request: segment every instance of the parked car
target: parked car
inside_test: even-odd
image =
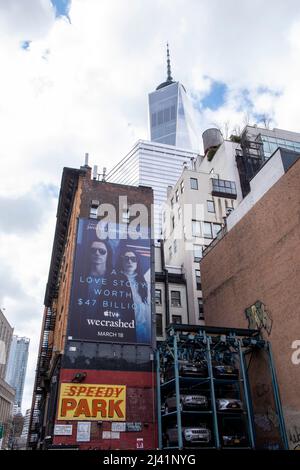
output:
[[[211,440],[211,431],[205,424],[201,424],[197,426],[182,426],[182,437],[184,446],[196,444],[208,444]],[[165,437],[166,447],[171,447],[169,446],[177,445],[178,441],[178,429],[176,424],[166,430]]]
[[[216,400],[217,409],[220,411],[242,411],[243,409],[243,404],[241,400],[232,398],[220,398]]]
[[[195,409],[193,410],[202,409],[206,409],[208,406],[208,400],[206,396],[200,394],[194,393],[182,393],[180,396],[180,407],[181,411]],[[171,411],[176,410],[176,396],[175,394],[167,398],[166,397],[164,408],[166,413]]]
[[[207,365],[204,361],[192,362],[182,360],[178,361],[178,366],[179,376],[184,377],[207,377]],[[170,364],[166,366],[164,377],[164,381],[170,380],[174,378],[175,374],[174,363]]]
[[[240,433],[231,432],[229,431],[222,435],[222,437],[223,445],[227,447],[236,446],[247,445],[247,439],[245,435]]]
[[[213,365],[213,371],[214,377],[218,378],[231,379],[238,379],[239,375],[239,370],[233,366],[229,365],[219,364],[215,364],[217,365]]]

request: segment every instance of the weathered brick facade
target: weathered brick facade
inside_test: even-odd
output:
[[[290,448],[300,448],[300,365],[292,363],[292,345],[295,340],[300,340],[300,158],[289,170],[217,244],[203,259],[201,263],[202,284],[206,325],[215,326],[248,327],[248,321],[245,310],[259,301],[263,303],[267,314],[270,317],[268,327],[261,330],[264,337],[271,342],[273,350]]]

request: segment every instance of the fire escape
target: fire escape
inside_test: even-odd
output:
[[[239,172],[242,192],[244,198],[248,194],[250,190],[250,181],[259,170],[264,162],[264,157],[263,144],[261,140],[258,140],[258,137],[250,134],[247,130],[241,136],[241,149],[236,149],[236,157],[237,167]]]

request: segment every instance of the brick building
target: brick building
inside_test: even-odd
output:
[[[116,220],[127,227],[133,219],[130,209],[136,203],[144,206],[147,215],[144,225],[151,229],[151,207],[153,200],[152,188],[127,186],[100,181],[95,177],[91,178],[91,168],[86,165],[78,169],[64,168],[62,178],[57,214],[57,220],[50,269],[44,302],[45,306],[38,361],[28,442],[30,448],[73,447],[84,449],[117,449],[156,448],[155,389],[154,365],[155,325],[151,315],[154,304],[154,262],[152,238],[149,239],[149,245],[140,249],[139,256],[148,261],[150,299],[149,316],[150,340],[134,339],[124,339],[122,335],[107,331],[108,339],[92,337],[86,323],[92,319],[82,319],[89,308],[93,313],[89,299],[76,299],[81,285],[75,284],[80,249],[85,248],[81,238],[89,235],[89,230],[97,226],[100,206],[109,205],[115,208]],[[113,402],[102,397],[109,397],[111,393],[120,393],[125,399]],[[72,404],[76,401],[82,412],[75,413],[70,416]],[[78,310],[80,304],[88,305],[79,317]],[[74,390],[75,397],[63,398]],[[123,323],[117,319],[116,323],[127,326],[131,322]],[[107,310],[103,314],[110,317],[113,312]],[[135,319],[135,327],[137,333],[139,320]],[[134,256],[122,256],[133,260]],[[97,254],[102,250],[98,246]],[[82,264],[87,260],[83,256]],[[95,401],[89,397],[98,397]],[[101,327],[96,334],[101,334]],[[89,275],[84,282],[88,283]]]
[[[265,339],[271,342],[276,368],[289,445],[291,449],[299,448],[300,440],[300,399],[299,395],[300,379],[299,349],[300,345],[299,325],[300,311],[300,192],[299,188],[300,174],[300,160],[299,153],[279,148],[270,158],[250,183],[250,192],[237,208],[227,217],[227,229],[222,237],[218,237],[205,252],[201,264],[203,296],[207,324],[213,326],[222,325],[228,327],[255,328],[260,330]],[[268,413],[268,405],[270,385],[262,371],[262,362],[254,362],[254,368],[255,384],[252,388],[253,398],[265,405],[264,411],[255,415],[256,425],[271,436],[277,425],[276,417]]]

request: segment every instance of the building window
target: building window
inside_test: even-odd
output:
[[[129,209],[124,209],[122,213],[122,222],[125,223],[129,223],[130,219],[130,214]]]
[[[173,210],[174,203],[174,199],[172,196],[171,201],[171,207]]]
[[[181,307],[181,295],[180,291],[171,291],[171,306],[174,307]]]
[[[163,335],[163,323],[162,314],[156,314],[156,335],[160,337],[164,336]]]
[[[174,255],[177,251],[177,240],[175,239],[173,245],[173,247]]]
[[[90,218],[97,219],[97,215],[99,204],[100,206],[99,201],[95,200],[92,200],[90,206],[90,211],[89,216]]]
[[[166,213],[164,210],[163,215],[163,222],[165,225],[166,219]]]
[[[194,258],[194,262],[200,262],[200,261],[202,257],[202,246],[200,245],[194,244],[193,246]]]
[[[179,324],[183,323],[182,322],[182,318],[181,315],[172,315],[172,323]]]
[[[212,200],[207,200],[207,208],[208,212],[213,213],[215,213],[215,208],[214,201]]]
[[[171,219],[171,223],[172,231],[174,229],[175,225],[175,218],[173,215]]]
[[[200,270],[196,269],[195,271],[196,283],[197,290],[202,290],[201,281],[201,275]]]
[[[212,195],[222,197],[236,199],[237,195],[236,185],[234,181],[223,180],[216,178],[212,178]]]
[[[197,178],[190,178],[190,188],[196,190],[198,190],[198,182]]]
[[[172,256],[172,245],[170,245],[169,248],[169,257],[171,260]]]
[[[214,223],[212,224],[213,230],[213,238],[215,238],[220,231],[222,227],[222,225],[220,224]]]
[[[184,190],[184,181],[182,180],[180,184],[181,193],[183,194]]]
[[[161,305],[162,303],[161,290],[159,289],[155,289],[155,304],[157,305]]]
[[[199,316],[199,320],[204,320],[204,315],[203,300],[202,298],[198,298],[198,306]]]
[[[181,219],[182,210],[180,206],[178,209],[178,219]]]
[[[192,236],[197,237],[201,237],[201,223],[200,221],[192,220]]]
[[[213,238],[212,235],[212,224],[209,222],[204,222],[203,225],[203,234],[204,238]]]
[[[175,193],[175,201],[178,202],[179,200],[179,193],[178,188]]]

